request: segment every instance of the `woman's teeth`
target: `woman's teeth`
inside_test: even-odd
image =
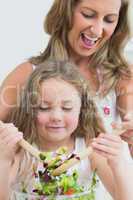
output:
[[[87,35],[83,33],[82,32],[81,37],[82,39],[85,44],[85,45],[89,46],[93,46],[96,42],[98,38],[91,38]]]

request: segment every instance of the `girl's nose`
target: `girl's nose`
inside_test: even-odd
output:
[[[59,109],[54,109],[51,113],[51,120],[57,122],[62,120],[63,114],[61,110]]]

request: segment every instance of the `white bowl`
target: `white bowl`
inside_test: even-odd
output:
[[[28,193],[23,193],[18,191],[12,190],[11,199],[12,200],[91,200],[93,199],[89,197],[89,193],[90,194],[88,191],[72,195],[66,195],[50,196],[46,196],[46,197],[33,194],[32,192],[32,194]]]

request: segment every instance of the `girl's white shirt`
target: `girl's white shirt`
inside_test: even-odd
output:
[[[84,158],[86,159],[81,160],[81,162],[76,165],[72,168],[70,169],[72,170],[76,169],[78,171],[79,177],[79,183],[84,185],[87,186],[91,184],[92,178],[93,173],[91,169],[91,165],[90,161],[88,157]],[[112,200],[112,198],[108,192],[106,190],[103,185],[98,176],[96,177],[98,181],[95,192],[95,197],[96,199],[94,200],[100,200],[98,199],[107,200]],[[81,138],[77,137],[75,141],[75,153],[77,153],[77,154],[81,152],[81,151],[86,149],[85,139],[83,138]]]

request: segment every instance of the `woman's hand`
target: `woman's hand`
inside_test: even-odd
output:
[[[113,128],[120,128],[124,130],[125,128],[126,132],[125,130],[121,135],[121,138],[127,142],[129,144],[133,144],[133,116],[130,116],[132,115],[128,113],[123,119],[123,120],[120,124],[116,123],[112,123]]]
[[[128,143],[130,148],[131,155],[133,156],[133,114],[132,116],[130,112],[130,115],[129,113],[123,118],[123,122],[119,123],[121,124],[115,123],[112,124],[113,128],[120,128],[124,130],[124,129],[127,131],[125,131],[120,135],[122,139]]]
[[[93,139],[92,146],[95,152],[96,152],[102,156],[104,156],[107,160],[108,163],[112,169],[116,168],[116,165],[118,169],[120,167],[124,164],[123,147],[123,143],[120,137],[116,135],[110,134],[100,134],[98,137]]]
[[[23,137],[22,133],[18,131],[18,130],[13,124],[9,123],[4,124],[3,122],[0,122],[0,163],[7,162],[12,162],[14,159],[14,157],[16,153],[16,151],[18,147],[18,143]]]

